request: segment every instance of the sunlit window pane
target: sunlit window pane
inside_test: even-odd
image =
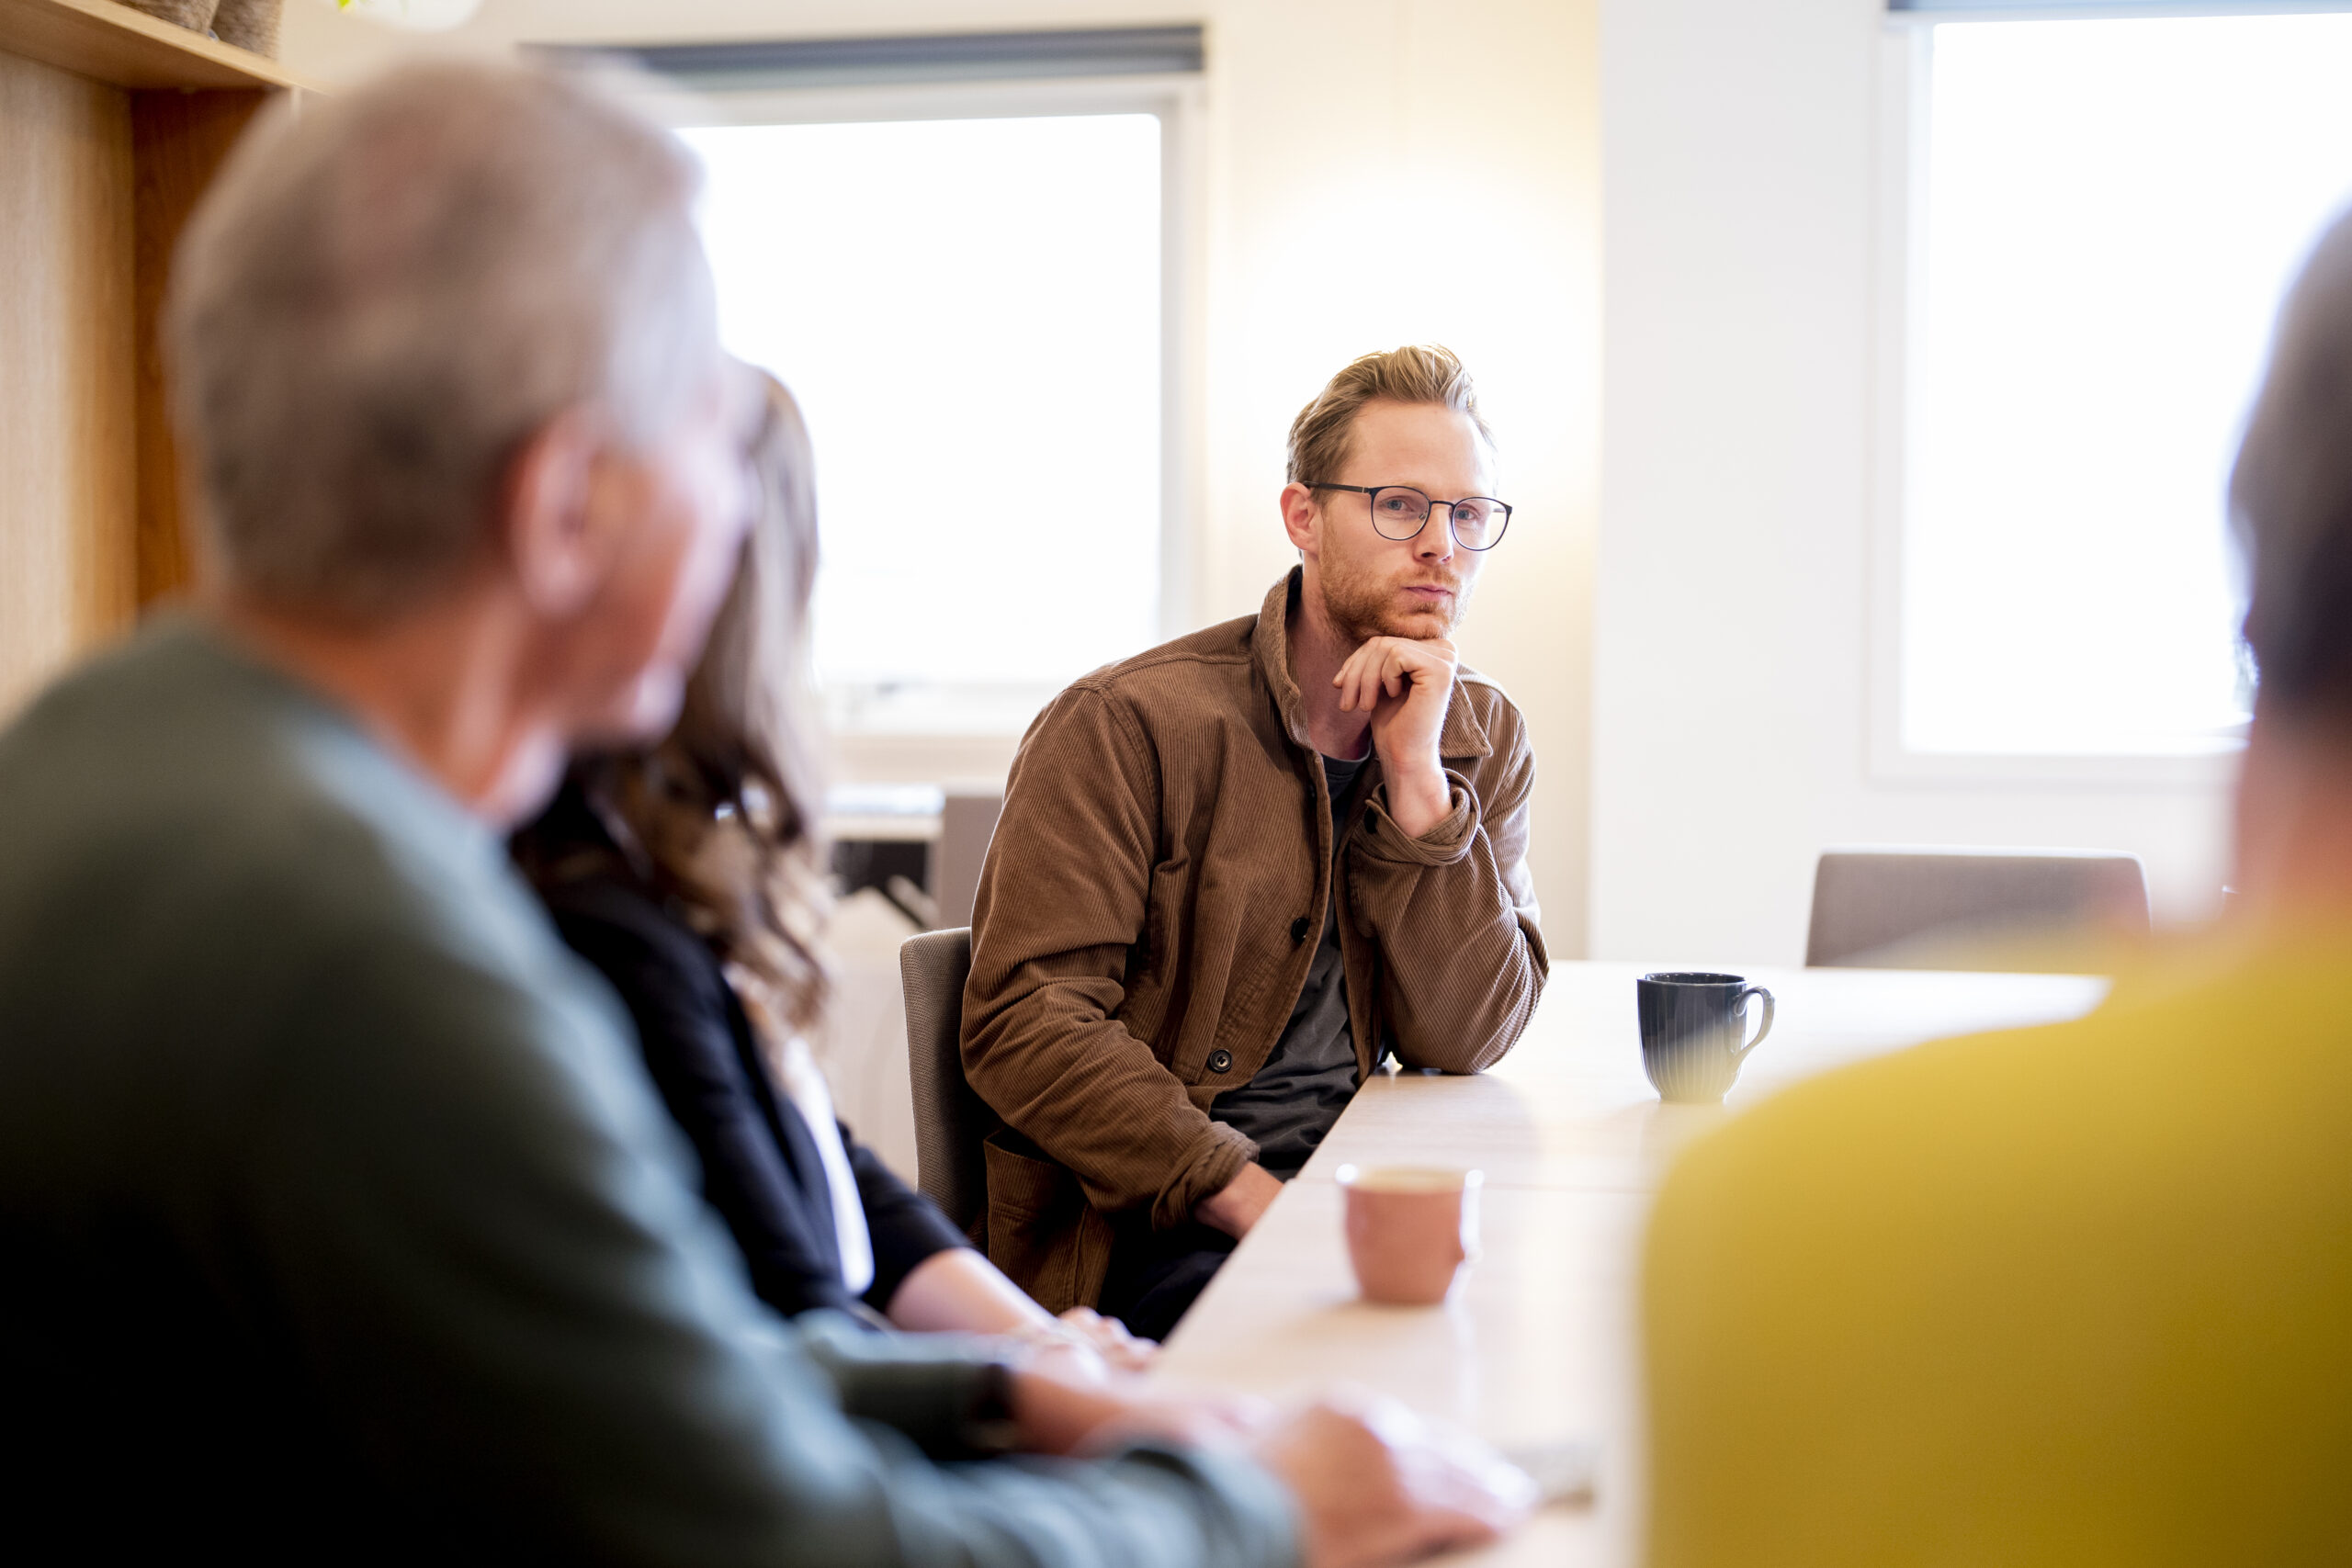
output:
[[[954,728],[957,701],[936,688],[1045,693],[1091,667],[1145,648],[1158,637],[1160,505],[1160,192],[1158,118],[1131,115],[715,128],[687,133],[709,166],[704,219],[729,347],[780,375],[802,400],[817,450],[824,561],[815,614],[814,655],[820,679],[834,691],[914,688],[933,717]]]
[[[1923,299],[1917,316],[1903,603],[1903,739],[1911,750],[2030,754],[2182,754],[2234,745],[2246,695],[2234,640],[2241,607],[2225,542],[2222,489],[2279,297],[2316,233],[2352,189],[2352,16],[2307,16],[1946,25],[1935,29]]]

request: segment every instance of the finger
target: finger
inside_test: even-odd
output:
[[[1102,1354],[1117,1359],[1132,1359],[1141,1343],[1114,1325],[1104,1324],[1091,1335],[1091,1341]]]
[[[1122,1324],[1114,1319],[1099,1319],[1087,1332],[1091,1343],[1108,1363],[1124,1371],[1141,1371],[1149,1365],[1158,1348],[1156,1342],[1139,1338],[1130,1334]]]
[[[1453,1509],[1431,1509],[1423,1511],[1416,1521],[1414,1543],[1406,1555],[1415,1557],[1484,1545],[1497,1540],[1510,1526],[1487,1519],[1471,1511]]]
[[[1332,685],[1341,691],[1343,710],[1347,705],[1350,696],[1360,681],[1363,668],[1374,648],[1371,642],[1358,649],[1346,659],[1332,680]]]
[[[1453,660],[1444,649],[1427,642],[1392,638],[1393,658],[1397,665],[1417,679],[1443,677],[1453,667]]]
[[[1456,1523],[1466,1519],[1493,1533],[1509,1529],[1529,1515],[1539,1500],[1539,1490],[1531,1476],[1475,1438],[1437,1427],[1428,1428],[1401,1467],[1408,1492],[1438,1514],[1453,1516]]]
[[[1511,1506],[1475,1486],[1452,1491],[1443,1498],[1430,1497],[1422,1486],[1411,1486],[1402,1519],[1397,1521],[1410,1543],[1403,1554],[1416,1557],[1445,1551],[1486,1545],[1498,1539],[1523,1521],[1528,1510]]]

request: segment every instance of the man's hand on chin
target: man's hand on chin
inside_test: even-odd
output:
[[[1440,757],[1439,740],[1458,663],[1455,647],[1446,638],[1416,639],[1379,635],[1365,641],[1342,665],[1332,683],[1340,692],[1341,711],[1369,711],[1372,741],[1383,765],[1389,813],[1408,837],[1419,838],[1437,826],[1450,813],[1451,796]]]

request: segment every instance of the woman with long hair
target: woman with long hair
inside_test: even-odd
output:
[[[826,903],[812,742],[799,673],[818,554],[810,444],[795,400],[768,378],[765,427],[751,456],[762,507],[673,730],[657,746],[579,759],[546,814],[516,835],[512,847],[569,944],[606,976],[632,1013],[652,1079],[701,1159],[704,1195],[740,1243],[757,1293],[786,1314],[832,1307],[904,1330],[1013,1334],[1129,1370],[1147,1360],[1150,1346],[1083,1308],[1055,1320],[970,1247],[951,1222],[835,1121],[824,1079],[803,1038],[825,1011],[830,979],[820,943]]]

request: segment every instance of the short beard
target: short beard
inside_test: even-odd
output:
[[[1396,607],[1392,590],[1371,572],[1350,567],[1334,572],[1327,560],[1318,575],[1325,611],[1331,625],[1351,644],[1357,647],[1379,635],[1412,640],[1427,640],[1450,637],[1465,617],[1470,587],[1466,581],[1452,580],[1449,609],[1411,613]]]

